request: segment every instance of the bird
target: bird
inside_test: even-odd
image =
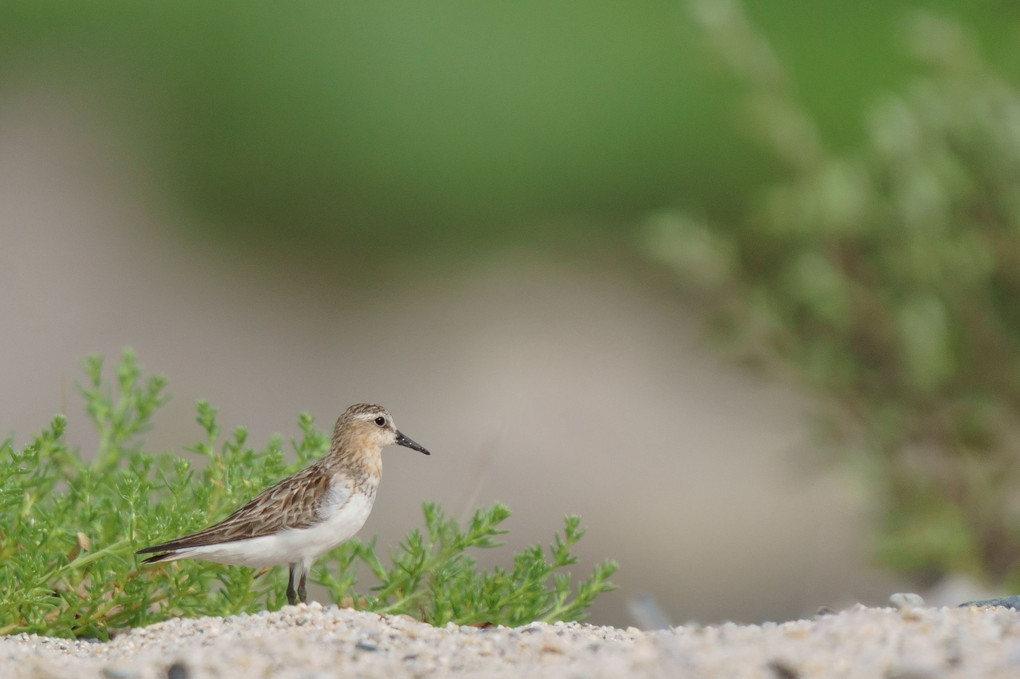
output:
[[[310,465],[266,489],[221,521],[202,530],[138,550],[138,555],[153,554],[142,562],[147,564],[183,559],[196,559],[255,568],[284,564],[289,566],[287,596],[289,604],[307,603],[306,578],[315,558],[354,536],[363,526],[372,509],[382,471],[381,449],[394,443],[430,456],[431,452],[396,429],[391,414],[380,405],[360,403],[350,406],[337,420],[328,452]]]

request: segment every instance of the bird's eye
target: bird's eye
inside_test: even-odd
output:
[[[379,426],[381,427],[385,425],[386,421],[384,417],[380,416],[376,418],[375,418],[374,422]]]

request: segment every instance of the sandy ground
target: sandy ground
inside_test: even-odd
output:
[[[762,677],[784,679],[799,677],[1006,677],[1020,674],[1020,614],[1007,608],[856,607],[781,624],[701,626],[692,624],[654,632],[570,623],[532,624],[517,628],[432,627],[405,617],[385,617],[316,604],[287,607],[277,612],[227,618],[176,619],[120,635],[107,644],[19,635],[0,639],[0,675],[11,678],[66,677],[116,679],[235,677],[495,677]]]

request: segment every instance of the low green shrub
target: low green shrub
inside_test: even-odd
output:
[[[8,439],[0,447],[0,634],[27,632],[53,636],[105,638],[120,629],[144,625],[175,616],[226,615],[278,608],[285,603],[286,569],[275,568],[254,576],[251,569],[188,560],[143,567],[133,552],[141,547],[206,526],[327,450],[330,440],[305,413],[299,419],[301,438],[292,442],[295,460],[286,462],[281,439],[274,436],[261,451],[249,446],[242,427],[223,440],[214,407],[199,401],[197,418],[205,437],[189,449],[194,458],[145,451],[143,437],[157,408],[166,401],[164,377],[144,378],[134,355],[127,350],[116,370],[116,389],[103,381],[103,361],[95,356],[86,361],[87,384],[79,388],[99,437],[96,457],[88,462],[62,441],[66,418],[59,416],[19,452]],[[389,567],[377,554],[375,541],[351,540],[318,559],[309,581],[325,585],[334,602],[383,613],[405,613],[434,624],[522,624],[530,621],[580,619],[597,595],[614,587],[609,581],[617,566],[608,560],[597,565],[589,578],[574,586],[567,568],[577,562],[569,550],[583,536],[578,517],[567,517],[564,530],[549,549],[548,562],[541,546],[529,547],[514,557],[512,569],[479,570],[468,550],[496,547],[509,511],[503,504],[477,510],[465,529],[446,516],[437,504],[424,504],[425,531],[413,530],[391,554]],[[355,590],[359,563],[378,578],[379,585],[365,593]]]

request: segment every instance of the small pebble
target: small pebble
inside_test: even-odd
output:
[[[924,599],[919,594],[913,593],[894,593],[889,597],[889,601],[892,606],[901,610],[908,608],[919,608],[924,607]]]

